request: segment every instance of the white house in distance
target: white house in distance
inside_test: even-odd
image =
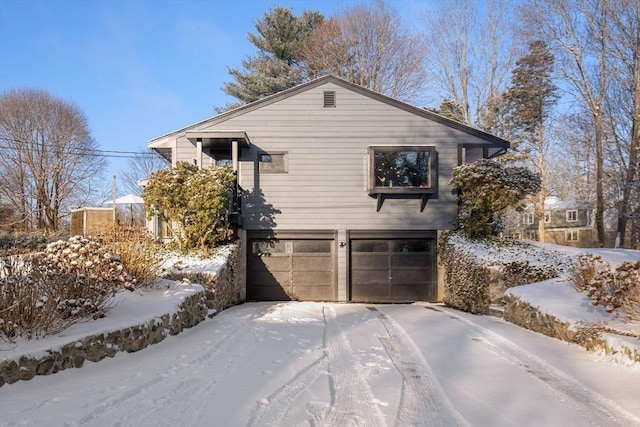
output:
[[[248,300],[302,300],[380,302],[436,301],[442,299],[443,287],[437,261],[437,238],[440,231],[450,229],[457,212],[457,198],[450,183],[453,167],[461,163],[501,154],[510,144],[505,140],[331,76],[326,76],[150,140],[148,146],[175,166],[181,160],[202,167],[232,164],[238,175],[238,196],[229,218],[238,226],[245,264],[242,270]]]

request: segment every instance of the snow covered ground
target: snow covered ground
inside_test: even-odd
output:
[[[615,364],[612,358],[586,352],[583,348],[527,331],[497,318],[465,314],[435,304],[375,305],[291,302],[292,303],[244,303],[179,334],[133,354],[118,353],[115,357],[57,373],[0,387],[0,426],[364,426],[436,426],[459,425],[488,426],[640,426],[640,366]],[[174,310],[182,297],[198,290],[199,285],[166,284],[147,294],[127,293],[106,319],[76,325],[55,338],[14,345],[0,342],[0,358],[41,351],[91,332],[104,331],[147,320]],[[580,302],[581,295],[555,281],[551,290],[532,285],[512,289],[532,300],[538,299],[553,314],[582,319],[581,309],[598,317],[606,315]],[[636,260],[639,251],[615,252],[615,261],[627,257]],[[563,302],[550,303],[552,295],[564,295]],[[218,261],[211,265],[185,268],[217,269]]]
[[[579,347],[527,331],[496,318],[468,315],[436,305],[380,305],[264,302],[238,305],[176,336],[134,354],[119,353],[112,359],[0,387],[0,426],[80,426],[447,426],[462,425],[485,426],[625,426],[640,425],[640,370],[603,361]]]

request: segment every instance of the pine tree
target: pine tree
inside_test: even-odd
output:
[[[516,144],[518,150],[522,152],[524,158],[531,162],[540,175],[542,185],[537,197],[536,216],[538,220],[538,235],[539,241],[544,241],[545,223],[544,201],[547,195],[546,182],[545,155],[548,143],[545,137],[545,125],[558,98],[557,87],[553,84],[552,77],[554,58],[545,42],[540,40],[534,40],[528,44],[528,52],[516,62],[516,67],[513,71],[510,85],[502,98],[502,105],[496,108],[504,114],[503,121],[503,130]]]
[[[324,20],[323,15],[315,11],[304,11],[300,17],[294,16],[291,10],[283,7],[276,7],[265,14],[263,18],[256,23],[257,34],[249,33],[248,38],[258,49],[258,53],[253,56],[248,56],[242,63],[243,69],[229,67],[228,71],[235,81],[225,83],[221,90],[240,101],[217,110],[220,112],[252,102],[294,86],[302,82],[303,74],[299,68],[299,56],[298,51],[301,44],[316,26]]]

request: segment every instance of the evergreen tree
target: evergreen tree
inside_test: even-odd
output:
[[[323,15],[315,11],[304,11],[301,16],[295,17],[291,10],[283,7],[275,7],[265,14],[263,18],[256,23],[257,34],[249,33],[248,38],[258,49],[258,53],[253,56],[248,56],[242,63],[243,69],[233,68],[227,68],[234,81],[225,83],[221,90],[240,101],[217,110],[220,112],[252,102],[294,86],[302,82],[304,76],[299,68],[299,49],[301,44],[316,26],[324,20]]]
[[[547,195],[547,184],[545,162],[545,156],[549,146],[545,133],[545,125],[558,98],[557,87],[553,84],[552,77],[554,58],[545,42],[540,40],[535,40],[529,43],[527,53],[516,62],[516,67],[513,71],[510,85],[502,97],[502,104],[496,107],[503,115],[503,132],[514,142],[516,150],[520,151],[524,159],[530,162],[540,175],[542,185],[537,197],[536,216],[538,220],[538,237],[540,241],[544,241],[544,201]]]
[[[464,114],[462,107],[453,100],[449,98],[443,100],[438,108],[427,108],[427,110],[435,113],[447,118],[457,121],[461,123],[465,123]]]

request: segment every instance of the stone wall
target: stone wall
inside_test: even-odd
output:
[[[0,386],[13,383],[20,380],[28,380],[37,375],[46,375],[70,368],[78,368],[82,366],[85,360],[96,362],[106,357],[112,357],[119,351],[134,352],[161,341],[168,335],[176,335],[184,329],[194,326],[205,319],[208,311],[204,291],[185,297],[176,313],[159,316],[145,323],[110,332],[88,336],[80,340],[75,340],[64,345],[58,349],[39,352],[37,356],[22,355],[18,360],[5,359],[0,364]]]
[[[234,244],[226,264],[218,273],[214,272],[173,272],[166,277],[171,280],[182,280],[186,279],[193,283],[197,283],[201,285],[205,288],[206,301],[208,308],[214,309],[218,312],[237,304],[244,302],[244,283],[240,280],[239,267],[241,250],[239,244]]]
[[[587,325],[573,329],[568,322],[563,322],[555,317],[541,312],[536,308],[512,295],[505,295],[504,300],[504,310],[503,315],[504,319],[517,325],[551,337],[578,344],[590,351],[601,351],[608,355],[615,354],[622,356],[633,362],[640,362],[640,350],[636,347],[618,342],[614,348],[603,336],[617,336],[619,342],[620,331],[613,331],[607,332],[606,326]]]
[[[36,356],[21,356],[19,360],[6,359],[0,362],[0,386],[22,380],[28,380],[37,375],[48,375],[65,369],[82,366],[85,360],[96,362],[106,357],[112,357],[119,351],[134,352],[161,341],[168,335],[176,335],[184,329],[194,326],[206,318],[209,309],[214,309],[218,312],[244,301],[244,283],[239,279],[240,245],[236,243],[229,254],[226,264],[219,272],[175,273],[166,278],[173,280],[187,279],[202,285],[206,291],[186,297],[176,313],[159,316],[145,323],[106,333],[101,333],[70,342],[59,349],[41,352]]]

